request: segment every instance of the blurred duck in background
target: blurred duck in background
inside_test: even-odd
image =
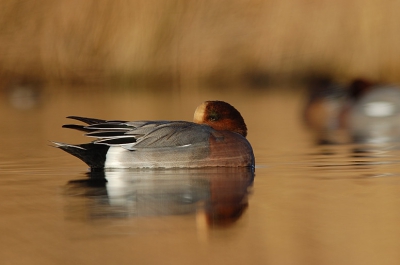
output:
[[[329,78],[319,78],[312,80],[309,90],[308,98],[303,113],[303,119],[307,127],[316,133],[316,137],[318,140],[318,144],[332,144],[337,142],[338,140],[336,136],[338,131],[343,128],[343,123],[342,110],[346,103],[348,92],[345,86],[334,82]]]
[[[374,83],[365,79],[354,79],[348,86],[337,84],[328,79],[320,80],[312,85],[309,94],[309,98],[304,111],[304,119],[307,126],[316,132],[317,139],[319,144],[336,144],[352,142],[355,143],[379,143],[400,140],[400,90],[399,86]]]
[[[353,142],[362,143],[380,143],[396,141],[400,140],[400,87],[394,85],[380,84],[374,84],[364,80],[359,79],[354,81],[351,85],[349,99],[344,109],[344,116],[346,116],[346,127],[351,135]]]

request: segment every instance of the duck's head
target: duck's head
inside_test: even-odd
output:
[[[374,84],[370,81],[362,78],[358,78],[358,79],[353,80],[349,86],[349,94],[350,98],[356,101],[358,100],[370,90],[373,85]]]
[[[246,138],[247,132],[247,128],[243,118],[238,110],[237,110],[231,105],[225,102],[221,101],[206,101],[198,106],[194,114],[194,122],[200,124],[206,124],[216,130],[226,130],[235,132],[240,134]]]

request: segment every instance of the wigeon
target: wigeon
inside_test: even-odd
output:
[[[400,139],[400,99],[400,91],[399,87],[393,85],[377,84],[365,79],[358,78],[354,80],[346,86],[337,84],[329,81],[319,83],[319,86],[313,86],[304,112],[305,123],[311,128],[318,133],[320,143],[335,143],[342,142],[336,133],[340,130],[347,133],[350,142],[385,141],[396,139]]]
[[[86,132],[86,136],[93,137],[97,139],[89,143],[74,145],[54,142],[55,146],[79,158],[93,169],[112,168],[173,168],[178,167],[182,168],[213,167],[254,167],[255,160],[252,148],[246,137],[247,133],[247,127],[241,114],[231,105],[222,101],[206,101],[195,109],[193,122],[183,121],[133,121],[105,120],[73,116],[69,116],[68,118],[84,122],[88,125],[79,125],[71,124],[63,125],[64,128],[70,128]]]
[[[319,144],[325,144],[335,142],[337,138],[331,133],[342,128],[342,120],[341,113],[347,99],[348,92],[345,87],[337,83],[332,82],[329,78],[322,78],[320,79],[314,80],[310,87],[308,97],[303,112],[303,118],[305,125],[315,133]]]
[[[346,126],[351,134],[352,138],[354,142],[367,142],[380,143],[400,140],[400,89],[397,85],[379,84],[375,84],[360,80],[356,80],[352,85],[351,90],[353,93],[351,99],[343,112],[347,122]]]

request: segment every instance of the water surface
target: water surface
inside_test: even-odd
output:
[[[301,111],[304,100],[301,90],[240,91],[225,93],[210,92],[149,93],[110,89],[51,88],[43,90],[28,108],[22,108],[5,91],[1,96],[0,113],[1,121],[0,142],[2,149],[0,153],[0,213],[0,264],[284,264],[400,264],[400,230],[399,226],[400,188],[399,143],[368,144],[316,145],[317,139],[301,122]],[[86,140],[81,133],[61,128],[69,114],[108,119],[138,120],[145,119],[191,120],[195,107],[203,101],[212,99],[224,100],[235,106],[243,114],[249,130],[248,138],[254,149],[256,160],[255,173],[220,170],[170,170],[123,172],[108,172],[109,182],[89,181],[87,166],[74,157],[49,146],[51,140],[73,143],[80,143]]]

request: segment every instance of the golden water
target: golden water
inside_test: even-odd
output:
[[[312,135],[301,122],[302,93],[292,90],[250,91],[237,92],[149,93],[120,90],[61,88],[52,90],[44,90],[29,103],[17,103],[32,94],[11,95],[9,90],[1,94],[0,114],[1,120],[0,143],[0,264],[283,264],[363,264],[400,264],[400,163],[399,144],[317,146]],[[49,145],[49,140],[76,143],[86,141],[80,133],[60,128],[67,121],[64,116],[77,115],[109,119],[144,119],[191,120],[195,107],[203,101],[211,99],[225,100],[239,109],[246,120],[249,130],[248,138],[254,148],[256,163],[254,182],[248,173],[175,171],[137,172],[132,175],[118,174],[108,177],[116,181],[106,186],[88,187],[87,167],[81,161]],[[231,208],[237,206],[236,216],[224,215],[218,220],[213,217],[227,204]]]

